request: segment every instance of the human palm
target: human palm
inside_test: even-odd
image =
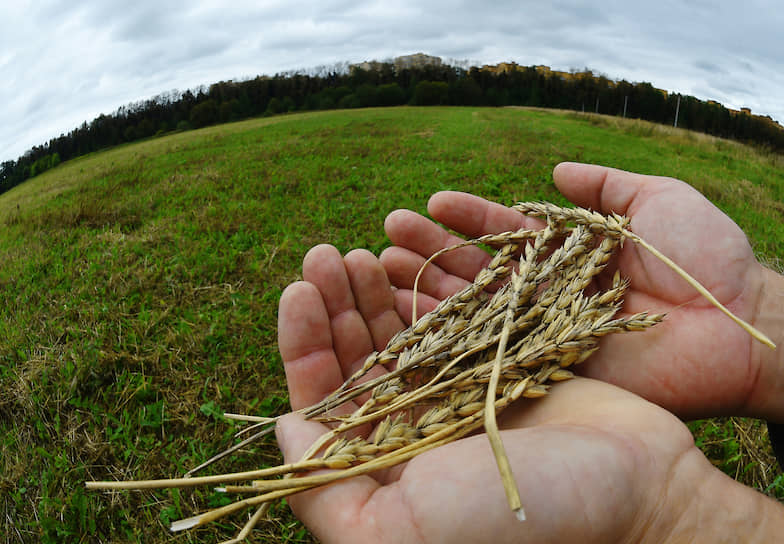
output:
[[[694,446],[687,428],[674,416],[635,395],[608,384],[580,377],[557,386],[546,398],[520,402],[506,410],[500,419],[502,434],[529,520],[521,525],[509,509],[486,436],[481,433],[419,455],[404,465],[374,475],[362,476],[290,497],[289,501],[295,513],[323,542],[568,542],[663,541],[678,512],[679,500],[692,493],[691,484],[712,469]],[[293,410],[320,401],[354,372],[373,349],[382,349],[391,336],[405,325],[382,264],[367,251],[353,251],[344,258],[331,246],[316,246],[303,261],[303,280],[288,287],[281,298],[279,316],[279,344],[285,367]],[[327,428],[293,414],[278,421],[278,438],[287,462],[294,462]],[[667,496],[667,509],[661,506]]]
[[[626,388],[684,417],[743,413],[755,385],[758,369],[751,337],[646,250],[628,241],[600,278],[606,282],[617,269],[632,281],[622,310],[626,313],[648,311],[668,314],[664,322],[643,334],[612,335],[602,340],[601,349],[580,369],[583,374]],[[573,203],[605,213],[615,212],[630,217],[633,231],[663,252],[703,284],[735,314],[748,321],[760,300],[761,270],[745,236],[738,226],[687,184],[674,179],[645,176],[599,167],[564,163],[554,170],[556,187]],[[461,240],[429,220],[410,211],[398,210],[387,217],[386,230],[394,245],[380,257],[391,281],[398,289],[395,296],[402,315],[408,315],[414,278],[427,256]],[[469,237],[536,226],[537,222],[508,208],[465,193],[444,192],[434,195],[427,206],[431,215],[446,226]],[[465,284],[487,263],[488,255],[476,247],[467,247],[439,257],[425,272],[420,284],[421,313]]]

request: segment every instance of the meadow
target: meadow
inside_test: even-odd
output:
[[[236,518],[173,537],[168,523],[227,500],[209,489],[105,493],[84,491],[84,480],[174,478],[230,445],[242,424],[224,419],[223,412],[273,416],[288,410],[283,370],[276,344],[277,301],[285,286],[299,277],[301,258],[312,245],[327,241],[344,253],[359,246],[378,253],[388,244],[383,231],[383,217],[398,207],[424,212],[429,195],[443,189],[468,191],[510,205],[522,200],[546,200],[566,204],[551,182],[552,167],[564,160],[597,163],[638,172],[678,177],[697,188],[745,229],[759,258],[776,268],[784,245],[784,157],[731,142],[635,120],[545,110],[402,107],[295,114],[254,120],[169,135],[68,161],[0,196],[0,530],[5,542],[219,542],[232,536],[244,522]],[[698,443],[715,464],[739,480],[784,500],[784,486],[759,421],[730,418],[690,423]],[[281,503],[253,536],[259,542],[312,542],[312,537]],[[253,469],[279,462],[274,441],[268,440],[215,467],[219,472]]]

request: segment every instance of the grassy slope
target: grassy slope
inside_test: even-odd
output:
[[[423,211],[428,196],[438,189],[466,190],[510,204],[518,200],[544,199],[563,202],[550,182],[551,167],[563,160],[576,160],[683,178],[705,193],[745,229],[759,254],[770,259],[784,244],[784,172],[781,157],[761,155],[740,145],[635,121],[528,110],[400,108],[304,114],[244,122],[174,135],[71,161],[0,196],[0,490],[0,529],[10,541],[171,541],[167,523],[220,500],[208,490],[104,494],[83,492],[84,479],[174,477],[231,443],[236,427],[220,418],[222,410],[265,415],[286,410],[285,386],[275,344],[277,299],[282,289],[299,275],[299,262],[309,246],[326,240],[345,252],[354,247],[384,248],[383,217],[397,206]],[[746,475],[765,463],[748,464],[743,443],[732,434],[737,419],[697,424],[705,449],[725,470],[764,486],[770,481]],[[274,542],[310,541],[307,534],[281,506],[275,521],[262,528]],[[275,447],[267,446],[219,467],[222,471],[247,469],[276,461]],[[177,537],[178,541],[216,542],[231,535],[240,519]]]

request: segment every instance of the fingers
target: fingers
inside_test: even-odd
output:
[[[333,347],[329,317],[323,298],[317,287],[307,282],[296,282],[285,289],[280,299],[278,318],[278,338],[279,348],[284,364],[292,409],[297,410],[311,405],[319,401],[345,381]]]
[[[419,253],[403,248],[393,246],[385,250],[380,257],[381,262],[386,270],[392,284],[401,289],[412,289],[417,275],[426,261]],[[422,272],[418,285],[419,292],[439,300],[444,299],[470,283],[469,280],[447,273],[443,268],[431,262]]]
[[[412,322],[413,294],[413,290],[399,289],[395,293],[395,304],[396,310],[403,320],[406,326],[410,326]],[[434,298],[420,292],[417,294],[417,309],[416,316],[420,317],[436,308],[441,299]]]
[[[614,212],[623,215],[633,213],[630,209],[641,191],[651,189],[665,181],[674,181],[658,177],[642,175],[596,165],[564,162],[557,165],[553,172],[553,178],[556,186],[563,195],[577,205],[606,213]]]
[[[303,261],[303,282],[294,283],[286,289],[281,297],[279,312],[279,345],[289,386],[292,408],[296,410],[316,403],[340,386],[363,362],[374,349],[383,349],[393,334],[405,326],[396,311],[396,301],[385,272],[379,261],[369,252],[362,250],[351,252],[344,259],[333,246],[319,245],[310,250]],[[379,368],[373,375],[383,371]]]
[[[354,296],[351,290],[349,279],[346,272],[342,256],[333,246],[322,244],[311,248],[304,257],[302,267],[304,280],[317,286],[323,297],[326,310],[331,318],[336,316],[355,307]]]
[[[442,227],[420,215],[408,210],[396,210],[389,214],[385,221],[385,230],[392,243],[396,246],[407,249],[412,252],[412,256],[418,255],[427,258],[443,248],[458,244],[465,240],[448,232]],[[440,256],[433,262],[452,275],[471,282],[475,276],[490,260],[490,256],[478,247],[464,247]],[[420,268],[424,259],[419,262]]]
[[[442,249],[462,243],[463,239],[450,233],[442,227],[420,215],[408,210],[395,210],[386,218],[385,229],[394,246],[384,251],[380,258],[392,284],[399,289],[396,295],[398,314],[409,317],[413,302],[412,291],[417,276],[428,258]],[[534,229],[541,228],[543,222],[525,216],[509,208],[466,193],[446,191],[435,194],[428,203],[428,209],[435,219],[470,238],[526,228]],[[488,253],[476,246],[467,246],[441,255],[426,267],[419,278],[417,302],[417,316],[433,309],[438,301],[448,297],[472,282],[478,273],[487,266],[491,258]],[[490,286],[490,291],[498,286]]]
[[[731,280],[744,274],[753,258],[745,235],[732,221],[696,190],[684,182],[670,178],[641,175],[599,166],[573,163],[561,163],[554,169],[553,176],[557,188],[574,203],[608,213],[613,211],[631,217],[633,230],[683,268],[704,285],[720,300],[730,300],[738,295],[738,285]],[[659,296],[675,304],[693,301],[701,305],[708,305],[696,291],[658,259],[634,245],[626,245],[618,260],[619,268],[633,279],[633,287],[653,296]],[[715,264],[717,257],[723,261],[723,267]]]
[[[493,234],[525,228],[538,230],[544,224],[537,219],[527,217],[512,209],[467,193],[444,191],[433,195],[428,204],[428,210],[434,219],[469,238],[475,238],[487,234]],[[451,234],[441,226],[413,212],[406,210],[395,210],[385,220],[385,230],[393,244],[410,252],[407,257],[400,253],[396,254],[394,259],[385,260],[384,264],[390,274],[394,275],[393,284],[399,287],[411,288],[415,274],[410,273],[415,267],[417,272],[425,260],[419,257],[429,257],[441,249],[461,243],[463,239]],[[445,253],[433,261],[441,271],[437,273],[425,271],[430,277],[429,285],[433,286],[440,282],[448,282],[437,289],[422,289],[429,295],[441,298],[446,294],[454,293],[463,283],[454,279],[472,282],[477,273],[489,263],[491,256],[478,247],[470,246]],[[394,270],[387,265],[396,266]]]
[[[328,326],[332,336],[332,345],[344,378],[334,386],[338,386],[353,373],[353,369],[359,360],[367,356],[373,349],[373,340],[367,326],[357,308],[349,277],[342,257],[335,247],[327,245],[319,245],[311,249],[303,260],[303,278],[317,288],[323,300],[323,304],[328,316]]]
[[[403,323],[397,315],[393,293],[385,272],[379,261],[370,252],[363,250],[352,251],[344,259],[334,246],[320,245],[309,250],[303,261],[303,278],[317,287],[323,298],[333,336],[333,348],[347,379],[374,349],[383,349],[392,335],[403,327]]]
[[[436,220],[470,238],[475,238],[486,234],[517,230],[525,228],[538,229],[544,226],[542,222],[529,218],[506,206],[466,193],[450,191],[443,191],[433,195],[428,202],[428,211]]]
[[[377,258],[370,252],[366,250],[353,250],[345,256],[344,262],[358,312],[362,317],[371,336],[375,351],[384,349],[392,336],[405,326],[395,309],[395,297],[385,270]]]

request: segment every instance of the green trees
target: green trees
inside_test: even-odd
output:
[[[172,129],[185,130],[262,115],[274,115],[291,111],[404,105],[541,106],[620,115],[672,125],[678,97],[645,83],[615,82],[587,70],[569,73],[555,72],[546,67],[507,65],[491,68],[472,67],[468,70],[450,65],[397,68],[391,63],[374,63],[371,69],[323,69],[311,75],[301,73],[281,74],[271,77],[261,76],[241,82],[223,81],[191,91],[165,93],[148,100],[121,107],[111,115],[101,115],[92,121],[30,150],[17,160],[0,163],[0,193],[51,167],[49,156],[65,160],[100,149],[160,134]],[[784,129],[771,119],[741,112],[732,112],[719,104],[685,96],[681,100],[678,126],[763,145],[774,151],[784,152]]]
[[[471,76],[466,76],[455,80],[449,84],[449,100],[451,104],[455,104],[475,106],[482,105],[483,101],[483,90],[475,80]]]
[[[265,115],[273,115],[282,113],[292,111],[297,107],[294,101],[290,96],[285,96],[282,98],[274,97],[269,100],[265,111]]]
[[[396,106],[404,104],[406,100],[406,96],[405,92],[398,83],[389,83],[385,84],[379,85],[376,95],[377,105],[384,107]]]
[[[30,177],[34,177],[60,164],[61,160],[58,153],[53,153],[53,154],[42,157],[36,160],[30,167]]]
[[[448,103],[449,95],[449,86],[446,82],[438,81],[420,81],[416,86],[413,95],[412,104],[420,106],[424,106],[443,105]]]
[[[213,124],[217,122],[219,118],[218,106],[214,100],[209,99],[194,106],[190,113],[189,120],[191,125],[195,128],[199,128]]]

